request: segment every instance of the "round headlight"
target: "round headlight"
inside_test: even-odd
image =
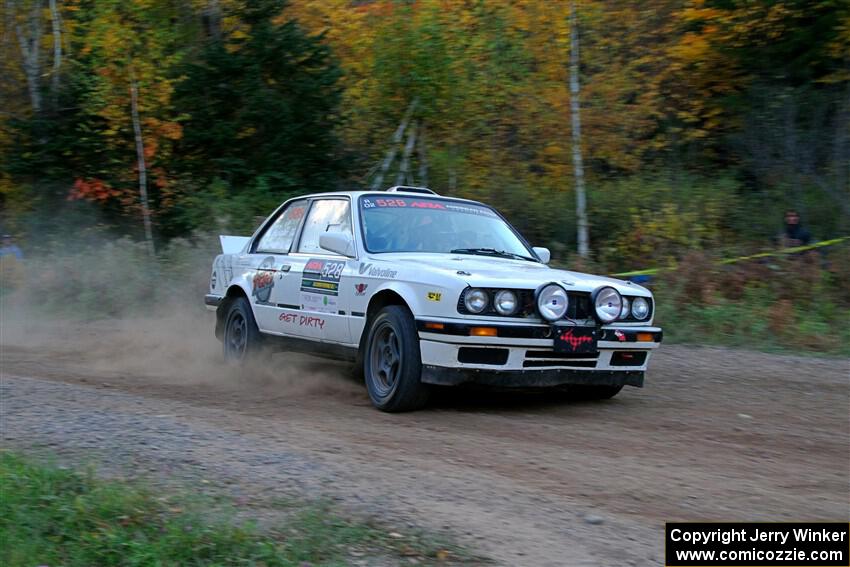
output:
[[[513,315],[518,309],[519,305],[517,296],[513,291],[507,290],[501,290],[495,294],[494,304],[496,311],[501,315],[506,316]]]
[[[537,304],[538,310],[543,318],[550,321],[554,321],[561,318],[566,314],[568,305],[568,299],[567,292],[560,285],[554,284],[547,284],[539,292],[537,298]]]
[[[649,316],[650,310],[649,302],[645,298],[639,297],[634,299],[632,303],[631,312],[634,318],[640,320],[644,320]]]
[[[599,320],[604,323],[610,323],[617,319],[621,313],[623,301],[621,295],[613,288],[608,286],[597,289],[594,295],[594,306],[596,314]]]
[[[619,319],[625,319],[629,317],[631,308],[630,302],[628,298],[622,297],[622,307],[619,315]]]
[[[476,314],[483,312],[487,307],[489,303],[489,297],[486,291],[479,289],[471,289],[465,294],[464,301],[464,305],[469,312]]]

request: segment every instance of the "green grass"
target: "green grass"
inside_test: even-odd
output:
[[[850,327],[842,323],[850,317],[850,310],[832,305],[822,311],[818,310],[818,304],[814,302],[804,306],[789,304],[785,309],[769,291],[751,291],[738,301],[720,298],[709,304],[689,304],[666,296],[663,289],[656,297],[658,312],[655,322],[664,328],[664,342],[677,343],[728,346],[772,352],[850,356]]]
[[[91,475],[39,464],[9,452],[0,452],[0,564],[5,566],[146,565],[263,565],[267,566],[346,565],[353,559],[352,550],[361,558],[416,556],[424,563],[456,562],[464,558],[460,551],[437,545],[417,536],[394,539],[384,530],[367,523],[343,518],[329,511],[327,505],[305,504],[297,507],[283,524],[262,532],[252,524],[237,524],[225,514],[184,496],[164,496],[144,487],[121,482],[99,480]]]

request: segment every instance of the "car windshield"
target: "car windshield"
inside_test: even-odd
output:
[[[359,203],[366,248],[370,252],[413,252],[452,253],[526,259],[536,261],[532,253],[513,229],[493,210],[486,206],[470,203],[462,203],[436,198],[392,195],[384,196],[368,195],[360,198]]]

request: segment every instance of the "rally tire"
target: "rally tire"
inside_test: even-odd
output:
[[[577,385],[575,386],[570,386],[568,391],[570,396],[575,399],[586,400],[603,400],[612,398],[618,394],[622,389],[622,385],[617,386],[597,385]]]
[[[239,296],[231,300],[228,305],[224,320],[223,341],[223,353],[225,361],[229,364],[239,366],[258,358],[263,351],[263,339],[255,321],[249,301],[244,297]]]
[[[431,388],[421,382],[421,358],[418,334],[413,317],[408,309],[402,306],[390,305],[382,309],[375,317],[370,324],[362,361],[363,373],[370,399],[375,407],[385,412],[401,412],[419,409],[427,403]]]

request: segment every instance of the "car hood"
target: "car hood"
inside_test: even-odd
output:
[[[589,292],[599,287],[607,285],[615,288],[622,294],[648,297],[652,294],[645,288],[627,281],[562,269],[556,269],[541,263],[495,257],[453,254],[405,253],[377,254],[372,259],[395,262],[400,266],[413,265],[423,271],[435,272],[445,276],[452,276],[464,281],[468,285],[474,287],[497,287],[533,289],[548,282],[558,282],[568,290]]]

